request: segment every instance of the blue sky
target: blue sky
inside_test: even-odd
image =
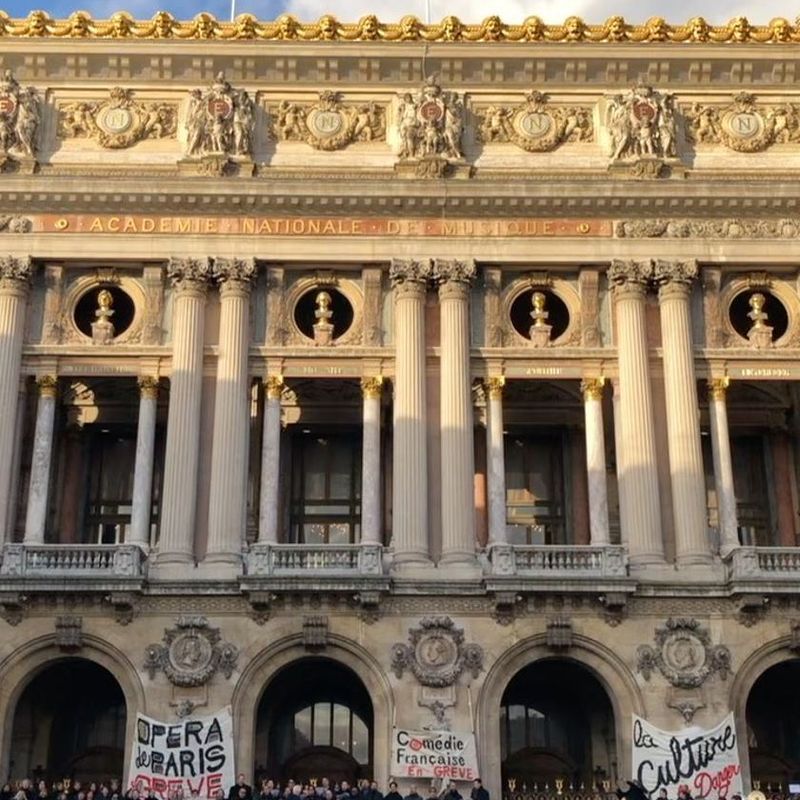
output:
[[[740,0],[655,0],[539,0],[535,3],[517,0],[431,0],[431,19],[436,20],[447,14],[455,14],[467,22],[479,21],[491,13],[498,13],[506,22],[517,22],[534,13],[548,22],[561,22],[567,15],[578,14],[590,22],[599,22],[613,14],[623,14],[629,21],[638,22],[654,15],[666,16],[670,22],[682,22],[699,13],[713,23],[723,22],[738,14],[745,14],[753,23],[766,24],[773,17],[781,15],[793,21],[799,8],[791,6],[783,0],[763,0],[757,4]],[[99,18],[109,16],[114,10],[126,9],[139,18],[149,18],[158,10],[166,9],[182,19],[190,18],[200,11],[209,11],[219,18],[229,18],[231,0],[204,0],[198,3],[187,0],[44,0],[41,5],[32,5],[24,0],[6,0],[4,10],[13,17],[24,17],[34,8],[41,8],[56,17],[67,17],[73,10],[82,9]],[[312,20],[329,11],[344,20],[353,21],[365,13],[376,13],[384,21],[395,21],[408,12],[423,18],[425,14],[425,0],[406,0],[401,4],[393,0],[235,0],[237,13],[250,12],[262,18],[273,18],[286,10],[305,20]]]

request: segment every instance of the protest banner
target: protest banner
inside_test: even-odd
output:
[[[695,800],[719,800],[743,792],[737,737],[732,712],[717,726],[707,731],[695,726],[676,732],[663,731],[638,716],[633,716],[632,757],[633,775],[654,798],[660,788],[666,788],[670,797],[676,796],[678,785],[687,784]]]
[[[235,781],[234,748],[231,710],[229,706],[212,716],[186,719],[176,723],[167,723],[138,714],[128,770],[128,787],[139,787],[140,791],[152,790],[155,795],[165,799],[173,790],[182,789],[187,798],[195,791],[203,798],[213,797],[219,788],[226,792]]]
[[[458,781],[471,781],[479,776],[475,738],[473,733],[456,733],[448,731],[412,731],[396,728],[393,732],[392,761],[390,773],[395,778],[440,778]]]

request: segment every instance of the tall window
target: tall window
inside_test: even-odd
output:
[[[775,543],[774,528],[771,512],[771,505],[768,488],[764,436],[753,434],[747,435],[739,434],[731,437],[731,450],[737,508],[737,513],[740,541],[743,545],[756,546],[768,546]]]
[[[507,508],[507,517],[510,541],[514,544],[562,544],[566,542],[563,437],[560,432],[539,432],[513,433],[506,436],[505,445]]]
[[[291,538],[293,542],[312,544],[345,544],[358,542],[360,538],[361,506],[361,433],[355,430],[332,433],[319,431],[301,430],[294,434],[292,439]]]

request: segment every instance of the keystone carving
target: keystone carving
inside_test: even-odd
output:
[[[183,616],[178,618],[175,628],[165,629],[162,644],[151,644],[146,648],[144,666],[152,680],[158,670],[162,670],[173,685],[185,687],[201,686],[207,683],[219,669],[227,679],[233,674],[238,658],[238,650],[234,645],[221,641],[219,629],[210,627],[207,618],[200,616]]]
[[[174,138],[177,128],[177,105],[156,102],[143,104],[134,99],[132,90],[114,86],[110,91],[108,99],[97,102],[80,101],[59,107],[59,133],[62,138],[87,138],[95,140],[103,147],[109,149],[127,148],[145,139]]]
[[[479,118],[479,140],[485,143],[512,143],[528,152],[544,152],[553,150],[566,142],[590,142],[593,138],[592,110],[585,106],[549,106],[547,95],[535,89],[527,94],[524,102],[516,106],[491,106],[476,113]]]
[[[464,629],[457,628],[451,617],[423,617],[418,627],[409,629],[408,644],[400,643],[393,645],[391,653],[391,666],[397,677],[401,678],[405,670],[409,669],[422,685],[432,687],[446,687],[454,684],[465,669],[476,678],[483,669],[483,649],[477,644],[464,644]]]
[[[319,150],[330,151],[342,149],[353,142],[384,141],[386,132],[386,109],[373,101],[356,106],[344,104],[340,93],[328,90],[320,92],[319,100],[311,105],[285,100],[279,104],[273,126],[273,135],[280,141],[302,141]]]
[[[688,130],[691,141],[697,144],[721,144],[734,151],[747,153],[763,151],[774,145],[800,142],[800,113],[797,107],[787,103],[757,107],[755,94],[740,92],[734,96],[732,103],[724,107],[694,103],[685,113],[689,124]]]
[[[655,638],[656,647],[642,645],[636,650],[637,668],[647,682],[657,669],[673,686],[685,689],[698,688],[712,673],[719,673],[721,680],[726,680],[731,669],[731,657],[729,649],[723,645],[712,645],[708,631],[695,619],[669,618],[663,626],[656,629]]]
[[[82,648],[82,616],[65,615],[63,616],[57,616],[55,620],[55,642],[56,646],[65,651],[76,650]]]

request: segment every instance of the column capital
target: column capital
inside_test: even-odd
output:
[[[265,381],[266,393],[268,399],[280,399],[281,397],[284,385],[284,380],[282,375],[271,375],[266,377]]]
[[[507,379],[503,376],[488,377],[484,382],[485,391],[486,391],[490,399],[502,399],[504,387]]]
[[[383,377],[379,375],[380,376],[364,377],[361,378],[361,384],[362,394],[365,399],[369,398],[373,399],[380,398],[382,393]]]
[[[659,295],[662,299],[671,295],[683,295],[687,296],[693,283],[698,277],[699,273],[697,261],[693,259],[678,261],[656,260],[654,266],[654,280],[659,289]]]
[[[182,258],[172,257],[168,265],[167,274],[172,286],[179,291],[191,291],[205,293],[208,283],[212,276],[210,258]]]
[[[429,259],[393,259],[390,265],[389,276],[392,286],[397,296],[411,294],[423,294],[426,290],[429,282],[433,275],[433,262]]]
[[[28,288],[33,270],[33,265],[30,256],[18,257],[8,255],[0,256],[0,289],[24,290]]]
[[[594,378],[585,378],[581,380],[580,387],[585,402],[591,400],[598,401],[602,400],[603,392],[606,379],[602,376]]]
[[[435,259],[433,262],[432,277],[435,282],[440,285],[448,283],[460,283],[468,286],[472,283],[476,275],[476,265],[474,259],[467,259],[463,260],[455,259]]]
[[[726,376],[719,378],[715,378],[708,380],[707,384],[709,397],[714,400],[719,401],[724,401],[726,397],[726,393],[730,383],[730,378]]]
[[[617,296],[625,294],[644,295],[653,276],[653,262],[649,259],[643,260],[614,260],[608,268],[607,275],[609,282],[613,287]]]
[[[158,398],[159,379],[154,376],[140,376],[137,380],[140,392],[140,398],[154,400]]]
[[[43,375],[36,378],[36,382],[39,390],[39,395],[42,397],[56,397],[57,392],[58,380],[56,376],[52,375]]]
[[[219,284],[221,292],[228,290],[243,292],[248,292],[255,277],[256,271],[256,263],[254,258],[243,259],[233,258],[213,258],[212,275],[214,281]]]

